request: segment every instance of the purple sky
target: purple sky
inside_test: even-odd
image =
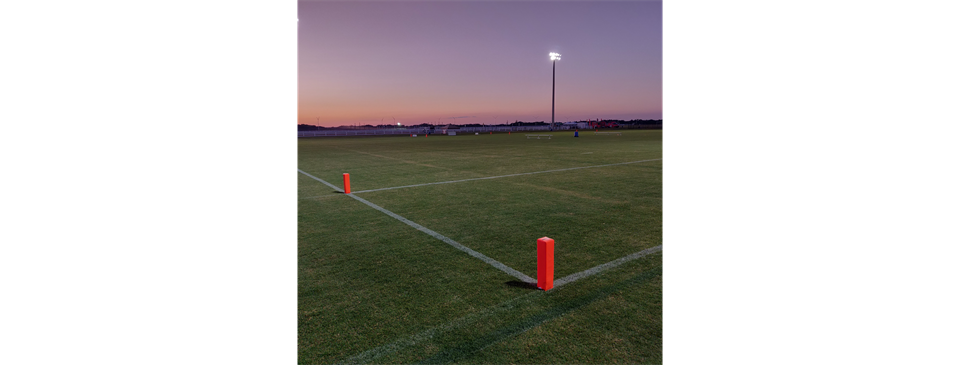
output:
[[[299,31],[299,123],[332,126],[356,124],[404,123],[474,123],[489,124],[519,121],[551,120],[551,51],[563,54],[556,66],[556,121],[604,118],[617,119],[662,119],[662,1],[573,2],[503,2],[499,1],[465,2],[412,1],[408,2],[358,2],[302,1],[298,3]]]

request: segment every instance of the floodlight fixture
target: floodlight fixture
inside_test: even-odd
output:
[[[553,64],[553,80],[552,95],[552,99],[551,126],[554,122],[555,108],[555,78],[556,62],[554,61],[560,60],[561,55],[555,52],[551,52],[549,55],[551,60]]]

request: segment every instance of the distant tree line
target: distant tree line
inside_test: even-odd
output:
[[[368,125],[357,126],[355,125],[346,125],[330,128],[306,124],[298,124],[298,131],[313,131],[327,129],[381,129],[404,128],[434,128],[447,126],[447,124],[437,125],[425,123],[414,125],[409,125],[397,126],[392,124]],[[622,120],[604,119],[599,122],[614,122],[620,125],[653,126],[662,126],[662,119],[646,119]],[[550,124],[544,121],[526,122],[518,120],[512,123],[506,124],[487,125],[475,123],[467,124],[449,124],[454,127],[473,127],[496,126],[545,126]],[[587,122],[587,120],[582,120],[574,122]]]
[[[516,121],[513,123],[509,124],[509,126],[545,126],[550,124],[543,121],[529,122]]]
[[[618,124],[633,125],[662,125],[662,119],[653,120],[653,119],[646,120],[642,119],[634,119],[636,120],[624,121],[617,121]]]
[[[314,131],[324,129],[326,128],[314,125],[302,124],[298,124],[298,131]]]

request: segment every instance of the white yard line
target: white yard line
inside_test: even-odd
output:
[[[491,258],[469,248],[449,238],[398,215],[372,203],[356,196],[352,194],[346,194],[349,196],[400,221],[410,226],[444,242],[506,273],[522,281],[535,284],[536,280]]]
[[[438,182],[401,186],[357,191],[351,192],[355,194],[396,189],[422,186],[453,183],[490,179],[536,174],[545,173],[565,171],[580,169],[604,167],[630,164],[663,160],[661,159],[655,159],[635,161],[619,163],[599,165],[577,167],[561,169],[541,171],[522,173],[504,175],[487,177],[475,178],[451,181]]]
[[[662,245],[658,245],[615,260],[574,274],[569,275],[560,279],[554,280],[554,288],[556,288],[574,281],[597,274],[601,272],[647,255],[662,250]]]
[[[444,242],[508,274],[524,282],[535,284],[536,280],[516,270],[480,253],[469,248],[449,238],[416,223],[352,194],[344,194],[384,213],[410,226]],[[343,191],[342,190],[325,181],[298,169],[298,171],[339,191]]]
[[[362,352],[341,363],[367,363],[385,355],[391,354],[402,349],[434,337],[437,333],[452,329],[494,313],[514,308],[512,303],[519,299],[542,292],[536,291],[512,299],[484,310],[427,330],[406,338]],[[444,242],[526,283],[535,284],[536,280],[520,272],[463,245],[449,238],[352,194],[345,194],[350,197],[388,215],[410,226]],[[662,250],[662,245],[658,245],[592,268],[555,280],[553,291],[563,285],[588,277]],[[480,178],[437,183],[414,185],[365,191],[365,192],[417,186],[486,179],[569,170],[644,162],[660,160],[661,159],[582,167]],[[299,172],[339,191],[343,190],[298,168]],[[530,328],[536,327],[539,323]]]
[[[327,182],[312,175],[300,169],[298,169],[299,172],[320,182],[332,188],[337,191],[343,192],[343,189],[340,188]]]
[[[524,282],[536,284],[536,280],[510,267],[465,246],[449,238],[374,204],[353,194],[345,194],[410,226],[444,242]],[[598,273],[644,256],[648,254],[662,250],[661,244],[598,266],[558,279],[554,281],[554,288]],[[299,172],[331,187],[338,191],[343,190],[325,181],[298,169]],[[580,167],[576,168],[499,176],[501,177],[577,169],[590,167]],[[617,164],[590,166],[593,167],[607,166],[652,161],[656,160],[644,160]],[[470,180],[488,179],[497,177],[488,177]]]

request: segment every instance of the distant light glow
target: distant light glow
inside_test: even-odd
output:
[[[553,52],[549,53],[549,55],[551,60],[560,60],[560,56],[562,56],[558,53]]]
[[[397,125],[399,126],[402,124],[398,122]]]

